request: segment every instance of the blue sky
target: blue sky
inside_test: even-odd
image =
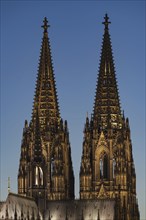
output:
[[[137,191],[141,215],[141,219],[146,219],[145,214],[145,147],[145,24],[145,1],[39,1],[1,1],[1,175],[0,179],[1,188],[0,199],[5,199],[7,195],[7,179],[9,175],[11,179],[11,191],[17,192],[17,176],[23,125],[25,119],[30,120],[35,86],[41,42],[43,31],[41,27],[43,19],[46,15],[51,26],[49,31],[58,95],[61,114],[62,118],[68,120],[73,163],[76,180],[76,197],[79,197],[79,173],[82,149],[83,131],[86,114],[92,114],[96,84],[103,32],[104,28],[102,24],[103,18],[107,11],[111,21],[110,32],[112,44],[121,103],[122,108],[125,112],[125,116],[129,117],[131,129],[131,135],[133,146],[133,152],[136,170],[137,182]]]

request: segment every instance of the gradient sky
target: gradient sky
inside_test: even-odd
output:
[[[2,200],[6,199],[7,193],[7,180],[9,176],[11,180],[11,192],[17,192],[17,176],[23,127],[25,119],[31,120],[32,107],[39,56],[43,31],[41,27],[43,19],[46,15],[51,26],[49,31],[56,81],[58,95],[61,115],[63,119],[67,119],[70,133],[70,138],[73,164],[76,180],[75,186],[76,190],[76,197],[79,197],[79,174],[82,148],[83,132],[86,114],[92,114],[96,84],[103,32],[104,28],[102,23],[105,13],[108,13],[111,22],[110,31],[119,90],[120,94],[121,106],[125,113],[125,117],[129,117],[131,129],[131,135],[133,146],[133,151],[137,180],[137,192],[141,215],[141,219],[146,219],[145,214],[145,164],[145,59],[145,1],[57,1],[6,1],[1,1],[1,169],[0,182],[1,186],[0,199]]]

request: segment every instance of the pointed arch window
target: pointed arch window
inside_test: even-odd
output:
[[[51,175],[53,175],[55,166],[54,159],[52,156],[51,161]]]
[[[105,153],[103,160],[103,178],[106,179],[108,178],[108,159],[106,154]]]
[[[109,178],[108,177],[108,157],[106,153],[105,153],[101,155],[100,158],[100,178],[105,179]]]
[[[36,166],[35,169],[35,185],[38,186],[43,186],[43,171],[41,167],[40,166]]]
[[[115,178],[115,170],[116,162],[115,158],[113,158],[113,178]]]
[[[103,176],[103,160],[104,159],[100,158],[100,178],[104,177]]]

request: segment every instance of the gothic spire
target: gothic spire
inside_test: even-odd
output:
[[[112,52],[112,48],[109,31],[109,24],[111,23],[107,14],[106,14],[104,18],[104,22],[103,23],[105,27],[104,30],[102,47],[101,54],[101,58],[100,62],[98,78],[96,92],[94,105],[93,116],[94,125],[97,126],[97,125],[103,129],[110,126],[115,126],[119,125],[119,122],[121,117],[121,113],[120,102],[117,84],[115,69],[114,65],[114,61]]]
[[[40,56],[40,60],[39,64],[38,73],[36,84],[36,88],[35,92],[33,110],[32,115],[32,119],[33,121],[36,117],[36,113],[38,108],[39,118],[40,124],[42,129],[46,124],[46,123],[53,124],[54,124],[54,121],[58,121],[60,118],[59,108],[57,94],[55,79],[52,61],[51,51],[49,39],[48,34],[48,26],[49,28],[48,22],[46,17],[45,16],[42,27],[44,30],[41,49]]]

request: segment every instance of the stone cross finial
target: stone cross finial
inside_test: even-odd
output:
[[[44,24],[41,26],[44,30],[44,33],[47,33],[48,27],[50,27],[50,25],[48,25],[48,21],[46,17],[45,17],[43,21]]]
[[[109,21],[109,17],[108,16],[106,12],[104,19],[105,19],[104,22],[101,23],[105,25],[105,29],[108,29],[108,25],[112,23]]]

